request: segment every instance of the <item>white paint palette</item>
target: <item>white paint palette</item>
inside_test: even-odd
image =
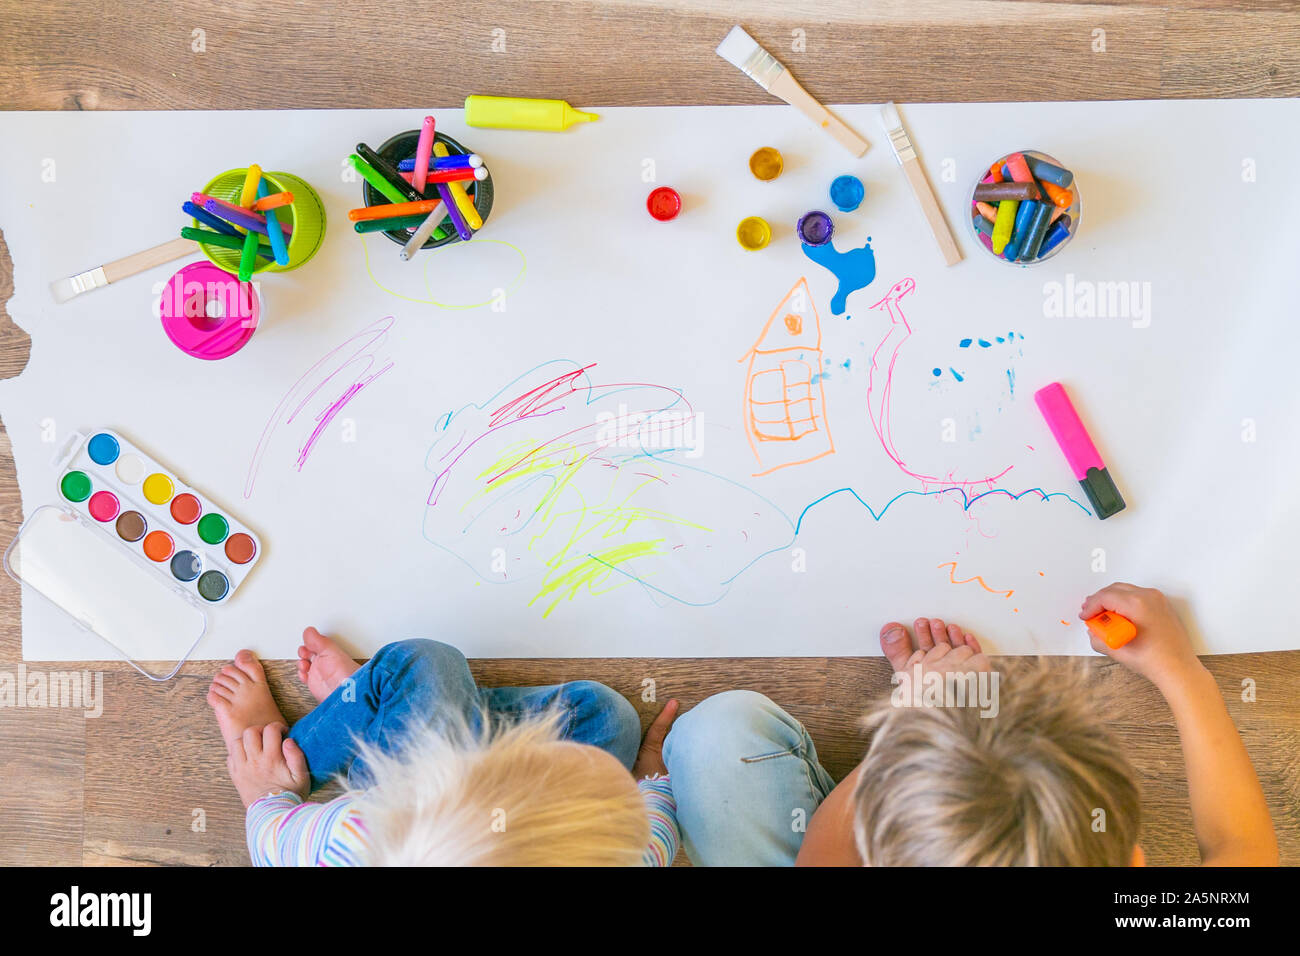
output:
[[[62,499],[171,583],[211,604],[222,604],[232,596],[260,558],[262,547],[257,535],[114,430],[98,429],[80,443],[60,472],[59,489]]]

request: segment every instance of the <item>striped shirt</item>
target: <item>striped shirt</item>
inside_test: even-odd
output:
[[[249,806],[246,815],[246,837],[253,866],[365,866],[368,833],[355,796],[345,795],[323,804],[303,801],[296,793],[278,791],[264,796]],[[641,861],[648,866],[669,866],[676,854],[680,839],[676,815],[676,805],[668,775],[658,775],[640,780],[638,787],[645,802],[652,835]]]

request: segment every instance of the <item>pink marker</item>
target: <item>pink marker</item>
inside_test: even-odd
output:
[[[1083,488],[1098,517],[1103,520],[1125,508],[1125,502],[1110,476],[1102,459],[1080,419],[1063,386],[1059,383],[1053,383],[1035,392],[1034,399],[1062,451],[1074,475]]]
[[[215,214],[228,221],[234,221],[221,214],[223,210],[248,219],[251,219],[265,227],[267,222],[266,216],[235,204],[200,192],[194,192],[191,197],[194,204]],[[292,227],[286,222],[277,222],[281,230],[286,236],[292,236]],[[213,210],[209,208],[208,203],[214,203],[220,209]],[[242,220],[235,224],[244,225]],[[265,228],[256,231],[266,232]]]
[[[432,151],[435,129],[435,120],[433,116],[426,116],[423,122],[418,141],[412,186],[423,194],[425,188],[430,156]]]

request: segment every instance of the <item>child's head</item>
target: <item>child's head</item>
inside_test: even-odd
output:
[[[387,756],[368,748],[364,753],[372,784],[360,793],[372,865],[423,866],[637,865],[650,839],[646,807],[630,774],[614,757],[595,747],[559,739],[559,714],[475,732],[463,729],[416,731],[401,755]]]
[[[866,717],[874,734],[854,797],[856,842],[867,865],[1129,865],[1133,860],[1139,830],[1139,795],[1133,770],[1090,705],[1082,671],[1072,668],[1048,669],[1041,665],[1001,675],[997,715],[983,718],[979,707],[898,707],[887,701]]]

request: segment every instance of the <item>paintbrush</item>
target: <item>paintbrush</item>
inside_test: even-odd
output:
[[[172,260],[200,252],[198,242],[185,238],[177,238],[151,248],[105,264],[93,269],[52,283],[50,287],[56,303],[63,303],[81,294],[123,279]]]
[[[962,255],[956,244],[931,186],[894,103],[888,102],[881,109],[881,123],[888,135],[896,158],[904,172],[948,266],[961,262]]]
[[[733,27],[716,50],[718,54],[753,79],[759,86],[798,109],[817,125],[824,129],[855,156],[861,157],[870,145],[827,109],[801,86],[786,67],[768,52],[739,25]]]

